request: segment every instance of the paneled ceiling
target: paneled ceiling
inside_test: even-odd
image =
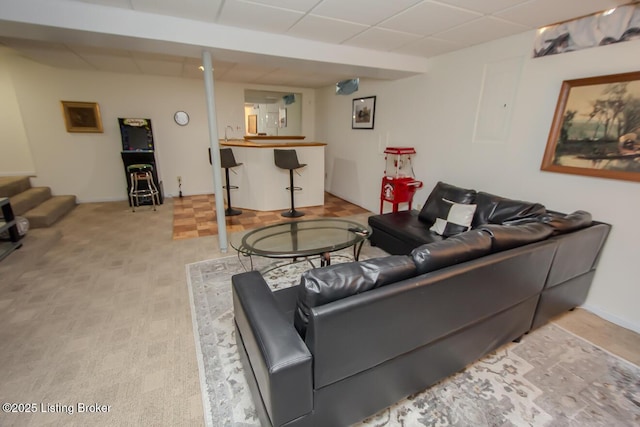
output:
[[[271,54],[264,54],[257,48],[251,53],[235,47],[235,40],[217,41],[214,59],[215,79],[224,81],[305,87],[319,87],[332,84],[341,79],[354,77],[395,78],[417,73],[415,68],[406,73],[386,73],[380,70],[393,68],[393,58],[415,57],[425,63],[427,58],[626,4],[628,0],[315,0],[47,0],[61,7],[74,7],[73,13],[97,12],[105,17],[115,7],[120,17],[130,15],[132,19],[151,19],[158,16],[178,17],[181,24],[192,22],[194,30],[208,27],[226,30],[236,38],[247,36],[257,38],[256,43],[277,43],[279,39],[303,49],[308,44],[308,53],[281,60]],[[94,41],[105,32],[91,28],[92,14],[88,14],[84,28],[63,27],[57,21],[47,22],[47,16],[37,16],[37,7],[43,1],[21,0],[22,4],[34,3],[34,16],[27,19],[8,17],[4,13],[12,6],[10,0],[1,0],[0,9],[0,42],[35,61],[55,67],[195,78],[201,78],[199,51],[207,46],[192,46],[198,49],[183,49],[181,55],[146,48],[141,37],[128,34],[125,27],[119,32],[120,22],[113,22],[110,43]],[[378,57],[379,62],[388,61],[388,66],[345,67],[345,61],[313,61],[314,50],[328,59],[332,49],[337,53]],[[156,29],[165,40],[171,40],[173,28]],[[188,35],[183,30],[179,36],[183,38]]]

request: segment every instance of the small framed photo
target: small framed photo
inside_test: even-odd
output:
[[[96,133],[103,133],[103,128],[98,104],[93,102],[61,101],[62,109],[67,132]]]
[[[359,98],[353,99],[352,114],[352,129],[374,129],[374,120],[376,99],[375,95],[370,97]]]

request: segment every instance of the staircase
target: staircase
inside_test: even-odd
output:
[[[76,203],[76,196],[70,195],[52,196],[50,187],[31,187],[30,177],[0,177],[0,197],[9,197],[12,209],[15,216],[21,216],[28,219],[30,229],[49,227],[65,215],[75,207]]]

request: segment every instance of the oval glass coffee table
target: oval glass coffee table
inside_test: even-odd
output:
[[[372,230],[367,226],[350,220],[340,219],[313,219],[281,223],[263,227],[250,231],[242,236],[230,239],[231,246],[238,252],[238,256],[243,255],[250,257],[252,270],[253,264],[252,256],[257,256],[278,259],[292,259],[294,263],[299,258],[304,258],[312,264],[308,257],[320,256],[320,266],[330,265],[331,260],[330,253],[353,246],[353,260],[358,260],[363,243],[369,236]]]

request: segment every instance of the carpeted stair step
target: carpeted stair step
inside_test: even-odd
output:
[[[32,187],[9,198],[14,215],[18,216],[22,216],[27,212],[36,207],[40,204],[50,199],[51,197],[51,189],[48,187]]]
[[[28,211],[24,215],[29,221],[29,228],[35,228],[48,227],[72,210],[76,204],[76,196],[72,195],[62,195],[60,196],[53,196],[38,206]]]
[[[30,178],[27,176],[10,176],[8,177],[0,177],[0,197],[11,197],[27,190],[31,187],[30,182]]]

